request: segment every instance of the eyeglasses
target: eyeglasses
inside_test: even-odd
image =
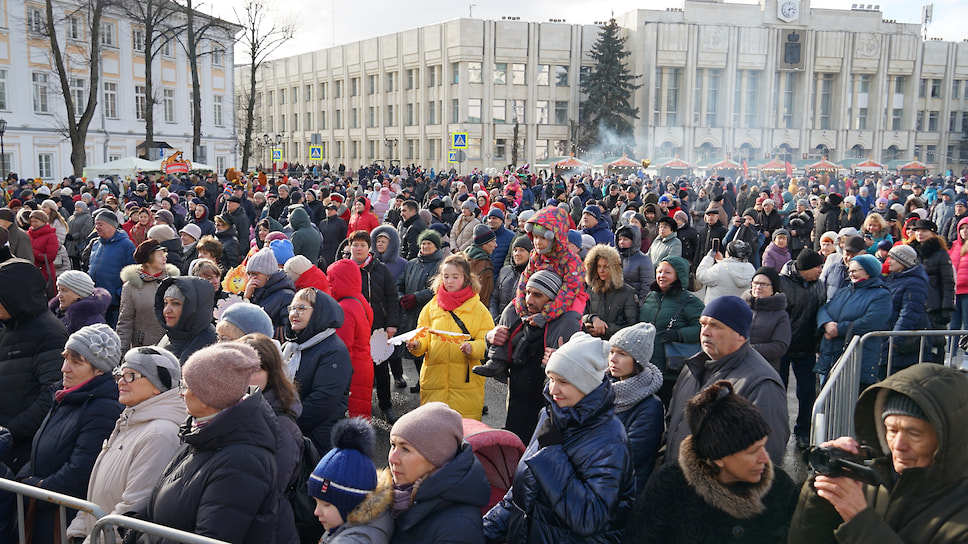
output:
[[[135,371],[127,370],[115,369],[112,373],[113,378],[114,376],[115,381],[122,380],[126,383],[132,383],[134,380],[145,377],[143,375]]]
[[[852,274],[864,272],[864,270],[862,269],[853,268],[849,268],[847,272],[849,273],[847,274]]]
[[[303,315],[307,310],[311,310],[312,308],[308,306],[302,305],[288,307],[288,312],[297,316]]]
[[[753,282],[751,283],[752,287],[757,287],[761,288],[772,287],[772,283],[768,282]]]

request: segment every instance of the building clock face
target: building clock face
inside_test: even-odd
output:
[[[790,22],[798,19],[799,15],[800,7],[798,0],[780,0],[778,4],[778,13],[777,15],[779,19],[785,22]]]

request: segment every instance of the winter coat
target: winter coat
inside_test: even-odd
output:
[[[111,299],[110,294],[102,288],[96,287],[90,296],[75,301],[64,311],[60,310],[58,298],[54,297],[49,301],[48,306],[55,316],[59,318],[67,329],[68,334],[72,334],[81,328],[92,324],[105,323],[105,314]]]
[[[373,230],[371,234],[371,238],[373,242],[372,252],[389,270],[395,282],[404,271],[408,260],[400,257],[400,240],[398,231],[390,225],[381,225]],[[376,251],[376,241],[379,236],[385,236],[389,240],[387,250],[381,254]]]
[[[374,369],[370,346],[370,339],[373,322],[373,310],[361,293],[362,285],[360,269],[353,260],[343,259],[329,266],[328,273],[334,297],[342,308],[344,317],[343,325],[337,329],[336,333],[343,341],[349,351],[353,369],[353,375],[350,386],[349,411],[350,417],[362,416],[368,419],[371,413]]]
[[[234,212],[228,212],[227,207],[223,213],[230,216],[232,220],[233,230],[242,248],[248,248],[250,244],[250,233],[251,221],[244,209],[241,205],[236,208]]]
[[[521,265],[508,264],[503,266],[493,288],[489,306],[489,310],[495,319],[499,318],[505,307],[514,300],[520,275],[524,270],[527,265],[526,263]]]
[[[479,298],[485,305],[490,303],[491,296],[494,288],[495,277],[493,265],[490,256],[480,246],[472,245],[463,252],[470,264],[471,272],[478,277],[480,284]]]
[[[928,288],[925,308],[927,312],[953,311],[955,307],[955,283],[954,270],[950,256],[940,242],[936,235],[922,244],[913,239],[909,245],[916,250],[928,278]]]
[[[678,229],[676,233],[677,238],[680,240],[682,247],[682,256],[691,262],[695,259],[699,242],[699,235],[695,228],[694,228],[687,223]]]
[[[274,390],[270,389],[262,394],[273,411],[279,428],[275,452],[276,472],[274,488],[278,498],[275,516],[275,542],[279,544],[289,542],[297,542],[299,537],[296,528],[292,506],[286,496],[287,489],[300,475],[296,471],[303,454],[304,445],[302,432],[295,422],[302,412],[302,404],[297,397],[289,407],[284,406]]]
[[[60,245],[58,244],[55,230],[48,223],[38,228],[33,228],[29,229],[28,234],[30,238],[34,256],[33,262],[41,271],[46,280],[56,275],[55,262]]]
[[[395,519],[391,544],[461,543],[465,544],[483,544],[485,540],[482,529],[481,509],[488,503],[491,491],[484,469],[466,440],[460,446],[455,457],[425,478],[412,494],[411,506]]]
[[[511,489],[484,517],[484,534],[487,539],[511,544],[580,542],[593,543],[617,543],[621,541],[635,498],[634,469],[624,426],[615,416],[611,383],[605,381],[572,407],[563,408],[554,403],[546,387],[544,391],[546,406],[539,419],[536,436],[544,426],[555,425],[563,443],[542,447],[536,437],[532,438],[518,464]]]
[[[364,208],[363,213],[359,214],[353,212],[348,222],[348,232],[351,233],[360,230],[370,232],[380,224],[379,219],[371,211],[370,199],[364,197]]]
[[[614,235],[604,220],[602,220],[593,227],[583,229],[583,233],[592,236],[596,244],[602,244],[612,246],[616,245]]]
[[[270,275],[265,285],[255,289],[251,298],[250,302],[261,307],[272,320],[273,328],[277,333],[288,323],[288,307],[292,300],[295,293],[293,282],[282,269]]]
[[[167,465],[180,445],[179,426],[186,419],[187,413],[184,401],[175,387],[131,407],[125,407],[116,421],[113,430],[101,448],[91,474],[86,500],[98,505],[107,513],[122,515],[145,510],[153,488]],[[97,518],[80,511],[67,530],[67,536],[85,538],[91,533]]]
[[[674,232],[663,238],[657,238],[653,241],[648,254],[650,260],[654,263],[659,263],[665,258],[670,256],[681,257],[682,251],[682,245],[680,240],[676,236]]]
[[[409,260],[403,273],[396,281],[399,298],[410,294],[416,296],[416,305],[410,309],[400,308],[400,323],[399,328],[402,333],[415,329],[417,325],[417,320],[421,310],[433,297],[434,293],[430,287],[432,278],[436,275],[443,258],[442,250],[438,250],[429,255],[421,255]]]
[[[332,216],[321,220],[318,224],[319,230],[322,237],[322,251],[320,258],[325,260],[327,266],[335,262],[337,249],[342,241],[346,239],[348,232],[348,226],[345,220],[337,216]]]
[[[768,237],[772,237],[773,232],[778,229],[782,228],[783,224],[783,218],[776,208],[768,214],[763,211],[759,212],[759,215],[757,223],[761,231]]]
[[[166,332],[165,336],[156,344],[160,347],[165,348],[178,358],[182,366],[192,354],[205,347],[216,343],[217,337],[213,323],[214,289],[207,280],[194,277],[169,277],[160,284],[155,294],[155,316]],[[165,290],[175,284],[185,296],[181,316],[174,326],[166,326],[163,315]]]
[[[469,217],[461,215],[454,224],[451,230],[450,237],[452,247],[457,251],[464,251],[473,244],[474,237],[473,233],[477,225],[482,223],[473,214]]]
[[[968,294],[968,252],[962,255],[963,242],[960,239],[955,241],[949,251],[949,255],[955,271],[955,291],[957,295]],[[964,224],[968,224],[968,216],[959,222],[958,227]]]
[[[46,304],[46,290],[44,280],[32,263],[19,259],[13,259],[0,264],[0,303],[12,317],[2,322],[3,326],[0,332],[0,426],[8,428],[13,438],[14,455],[17,459],[13,467],[18,467],[28,460],[31,441],[54,402],[48,388],[61,380],[62,351],[69,336],[64,324],[49,311]]]
[[[393,501],[393,483],[391,474],[389,469],[383,469],[378,474],[378,479],[376,488],[366,495],[360,503],[352,510],[348,514],[343,524],[324,534],[319,544],[384,544],[388,542],[393,534],[394,522],[391,512],[391,508]]]
[[[779,272],[782,268],[783,265],[791,260],[791,253],[788,247],[781,248],[774,243],[770,243],[764,250],[762,258],[762,265],[770,267]]]
[[[825,295],[822,284],[818,281],[810,283],[806,282],[796,269],[795,262],[788,262],[780,272],[780,290],[786,297],[787,301],[786,310],[789,316],[791,333],[789,347],[787,353],[788,357],[795,358],[816,354],[819,340],[821,336],[816,325],[816,317],[820,307],[825,302]]]
[[[632,245],[628,248],[618,248],[622,263],[622,270],[625,283],[634,289],[637,302],[641,303],[648,294],[650,286],[655,279],[655,267],[649,256],[640,250],[642,237],[640,229],[634,226],[620,228],[618,234],[622,234],[627,229],[632,236]]]
[[[260,392],[254,392],[237,404],[222,411],[203,427],[192,429],[192,417],[181,426],[180,435],[183,443],[155,485],[147,508],[147,519],[155,523],[228,542],[259,544],[272,541],[275,527],[275,511],[278,499],[275,489],[276,465],[274,457],[279,429],[275,416]]]
[[[497,245],[491,255],[492,264],[495,271],[500,271],[504,263],[506,258],[510,252],[510,245],[514,237],[514,233],[506,228],[503,225],[492,232],[495,232]]]
[[[700,232],[699,244],[694,259],[691,263],[693,268],[697,267],[703,258],[712,250],[713,240],[719,239],[722,247],[726,247],[723,241],[726,237],[728,231],[725,226],[718,223],[711,227],[707,223]]]
[[[418,214],[414,214],[409,220],[403,221],[398,225],[398,232],[401,243],[400,252],[400,256],[408,261],[419,256],[419,245],[418,240],[421,233],[428,228],[427,224],[423,220]]]
[[[242,261],[243,255],[241,246],[234,230],[230,228],[225,230],[216,232],[215,236],[222,245],[223,253],[221,259],[221,264],[226,268],[233,268],[239,265]]]
[[[51,409],[34,438],[29,462],[20,469],[16,476],[17,480],[52,492],[65,494],[79,498],[86,497],[91,472],[105,439],[109,436],[123,407],[118,401],[118,390],[111,374],[102,374],[95,377],[77,389],[66,394],[59,402],[55,401]],[[54,543],[54,522],[57,511],[56,505],[38,501],[32,542],[39,543]],[[56,384],[47,393],[51,395],[63,386]],[[68,510],[68,516],[74,513]]]
[[[313,225],[306,210],[302,207],[296,205],[290,214],[289,219],[289,224],[293,227],[294,231],[290,237],[293,247],[294,254],[305,256],[310,262],[315,264],[318,260],[322,240],[320,232]]]
[[[753,313],[752,323],[748,340],[754,349],[767,360],[773,368],[779,372],[781,359],[786,353],[791,344],[791,330],[790,317],[787,311],[787,297],[782,291],[771,296],[759,298],[753,298],[749,290],[743,293],[741,298],[750,305]]]
[[[830,504],[811,489],[812,480],[808,480],[801,489],[798,506],[791,523],[789,543],[796,544],[837,541],[852,544],[876,544],[902,542],[961,543],[968,539],[968,435],[961,430],[968,413],[968,388],[954,381],[960,378],[941,365],[920,364],[870,387],[861,394],[855,409],[856,437],[862,443],[874,446],[880,459],[873,464],[881,477],[892,486],[864,486],[863,490],[868,506],[848,522],[844,522]],[[899,392],[911,398],[922,410],[937,433],[938,445],[933,464],[927,467],[905,469],[899,476],[893,472],[882,419],[883,404],[890,390]]]
[[[135,264],[122,269],[121,276],[124,283],[121,296],[121,306],[116,330],[121,341],[122,353],[134,347],[155,345],[164,337],[166,332],[162,324],[157,318],[155,312],[155,300],[159,284],[169,277],[176,277],[180,275],[179,270],[170,264],[166,265],[166,273],[148,282],[142,273],[142,266]]]
[[[717,262],[711,255],[706,255],[699,264],[695,274],[696,280],[706,288],[704,299],[706,305],[722,295],[741,296],[750,286],[752,279],[755,274],[755,268],[751,263],[739,260],[733,257],[727,257]]]
[[[892,306],[887,325],[888,330],[901,331],[918,331],[931,328],[925,309],[925,301],[930,290],[927,275],[922,265],[918,264],[913,267],[890,274],[886,280],[887,287],[890,291]],[[920,360],[918,354],[921,343],[921,338],[896,338],[891,340],[894,345],[890,363],[892,373],[916,363]],[[880,357],[880,365],[886,368],[888,364],[889,348],[888,342],[883,342]],[[925,351],[925,360],[930,360],[929,350],[931,346],[931,340],[927,338],[924,345]]]
[[[839,224],[841,228],[848,227],[853,227],[859,231],[861,229],[865,216],[865,215],[859,206],[855,205],[848,208],[844,208],[841,212],[839,218]],[[839,228],[838,230],[833,232],[839,232]]]
[[[567,248],[567,215],[562,208],[550,207],[538,211],[527,223],[544,226],[554,234],[553,245],[545,255],[533,250],[529,259],[528,265],[520,278],[514,303],[517,314],[522,317],[528,315],[525,299],[527,282],[537,270],[547,269],[561,277],[563,284],[558,296],[548,304],[539,316],[539,320],[546,322],[561,316],[567,310],[572,308],[577,298],[584,294],[584,286],[585,270],[582,260]],[[534,238],[532,233],[527,233],[533,242]]]
[[[685,407],[688,400],[710,385],[719,380],[729,380],[733,385],[735,393],[745,398],[757,406],[771,429],[766,449],[774,465],[781,466],[790,432],[786,392],[779,375],[759,353],[747,341],[736,351],[715,361],[702,351],[685,361],[685,365],[676,384],[667,412],[667,437],[666,464],[674,464],[679,457],[679,450],[685,438],[692,434],[685,416]]]
[[[316,266],[312,266],[300,275],[298,279],[294,283],[294,288],[296,292],[307,287],[314,287],[328,294],[332,295],[332,290],[328,278],[323,270]]]
[[[66,250],[69,257],[79,258],[80,255],[87,243],[87,238],[93,230],[93,219],[90,213],[85,211],[76,211],[68,220],[68,230],[65,243]]]
[[[791,517],[796,506],[797,487],[788,475],[777,465],[768,465],[759,482],[754,484],[742,483],[726,486],[718,481],[710,464],[697,456],[690,436],[685,441],[679,455],[678,462],[658,469],[637,502],[625,540],[627,544],[650,543],[678,543],[715,544],[734,542],[772,544],[785,541]]]
[[[638,497],[644,489],[656,462],[664,428],[664,408],[662,402],[655,394],[662,385],[661,372],[643,371],[634,376],[620,381],[612,380],[612,388],[615,395],[616,417],[622,422],[626,432],[635,470],[635,496]]]
[[[825,323],[832,322],[837,323],[837,337],[830,339],[822,338],[819,355],[814,371],[820,374],[827,374],[835,362],[845,350],[850,339],[855,336],[861,336],[868,332],[888,329],[888,321],[891,314],[891,295],[881,278],[877,276],[839,289],[831,301],[822,306],[818,312],[817,325],[822,336]],[[864,342],[862,358],[861,384],[870,384],[877,381],[879,355],[882,342],[881,338],[872,338]]]
[[[444,341],[436,335],[429,334],[419,339],[417,348],[410,351],[415,357],[425,356],[420,375],[421,405],[435,401],[443,402],[466,418],[481,420],[484,403],[484,390],[485,378],[471,372],[471,368],[484,358],[486,346],[485,336],[494,326],[491,315],[478,296],[473,295],[452,311],[464,324],[471,336],[472,353],[467,355],[460,351],[460,345]],[[451,313],[441,308],[435,295],[420,312],[417,325],[434,329],[462,333]]]
[[[674,382],[679,374],[666,370],[665,342],[698,343],[700,330],[699,319],[705,305],[699,298],[685,290],[678,279],[669,288],[667,292],[663,292],[654,281],[650,293],[642,303],[639,321],[653,324],[658,331],[670,331],[665,341],[657,336],[650,362],[663,371],[663,380]],[[668,261],[675,269],[679,278],[688,278],[688,263],[682,258],[669,258]]]
[[[33,262],[33,251],[30,238],[17,224],[14,220],[8,229],[9,241],[9,246],[12,256]],[[86,248],[87,239],[84,242]],[[93,220],[92,222],[92,230],[93,228]]]
[[[285,355],[297,345],[310,344],[300,349],[300,362],[293,379],[298,388],[303,410],[297,421],[302,433],[311,439],[321,456],[331,449],[331,430],[337,421],[346,417],[353,367],[347,347],[335,332],[344,322],[343,310],[334,298],[318,290],[313,312],[306,327],[297,333],[291,329],[291,325],[285,326],[287,343],[282,346]],[[284,362],[290,366],[291,360],[284,356]]]
[[[836,252],[827,257],[824,264],[819,281],[824,291],[825,301],[831,301],[838,290],[849,285],[850,281],[847,272],[847,266],[843,261],[843,254]]]
[[[589,301],[585,308],[585,313],[589,322],[593,315],[606,322],[607,326],[602,338],[607,339],[624,327],[632,325],[638,322],[639,307],[636,302],[635,293],[631,286],[626,285],[623,280],[621,258],[613,251],[607,251],[604,246],[597,245],[590,249],[586,259],[597,265],[600,259],[606,258],[609,266],[610,279],[607,283],[599,278],[595,270],[586,270],[587,291],[589,296]]]
[[[197,204],[203,208],[204,212],[203,216],[200,218],[195,217],[194,214],[190,222],[196,224],[200,228],[202,236],[209,235],[215,235],[216,231],[214,223],[210,218],[209,208],[204,204]]]

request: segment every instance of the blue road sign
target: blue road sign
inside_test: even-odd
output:
[[[322,160],[322,146],[315,146],[310,146],[310,160]]]
[[[467,147],[467,133],[452,133],[452,148],[461,149]]]
[[[283,160],[282,157],[282,149],[278,149],[274,148],[273,150],[272,148],[272,160],[275,161],[279,161]]]

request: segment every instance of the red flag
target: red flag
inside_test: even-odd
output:
[[[742,161],[742,165],[743,173],[744,177],[748,177],[748,167],[747,162],[745,159]]]
[[[788,177],[792,177],[793,175],[793,168],[790,162],[786,160],[785,164],[786,170],[786,176]]]

